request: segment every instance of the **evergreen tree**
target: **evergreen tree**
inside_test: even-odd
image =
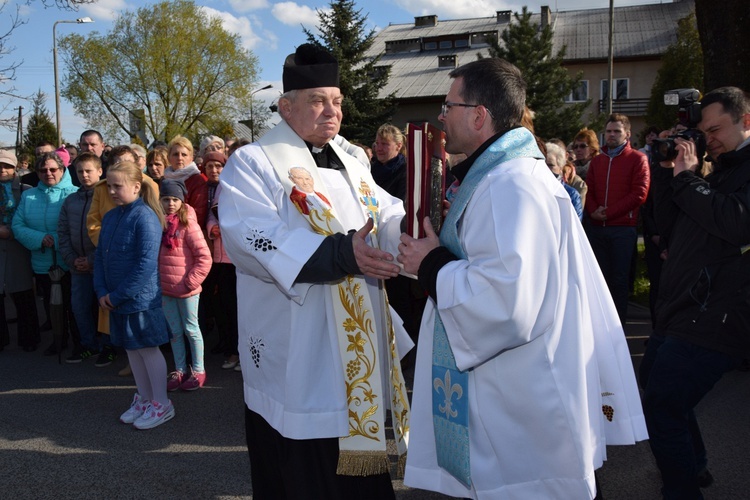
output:
[[[750,6],[747,0],[724,0],[720,2],[713,0],[695,0],[695,12],[703,53],[704,83],[700,88],[704,93],[722,86],[735,86],[750,92],[750,73],[745,66],[750,56],[750,46],[747,42],[747,28],[750,21]]]
[[[23,145],[20,153],[25,153],[33,155],[36,147],[39,143],[46,141],[56,145],[57,141],[57,129],[50,116],[45,106],[46,94],[40,90],[32,97],[32,112],[27,125],[23,140]]]
[[[365,53],[374,43],[375,29],[366,30],[367,15],[363,15],[361,10],[355,10],[355,2],[351,0],[335,0],[330,3],[331,13],[318,10],[320,40],[311,31],[304,29],[309,42],[325,48],[338,59],[340,71],[340,89],[345,98],[342,107],[344,117],[340,133],[349,140],[362,142],[366,144],[372,142],[380,125],[390,122],[396,108],[395,96],[392,94],[382,99],[378,97],[380,90],[388,83],[389,71],[377,66],[380,56],[370,59],[365,57]]]
[[[675,106],[665,106],[663,94],[668,90],[680,88],[696,88],[702,91],[703,77],[703,55],[694,13],[678,21],[676,42],[667,49],[662,60],[662,66],[658,71],[651,93],[647,111],[647,123],[662,129],[670,128],[676,123],[678,110]]]
[[[516,65],[521,71],[527,84],[527,106],[535,113],[534,124],[536,135],[546,139],[557,137],[569,141],[583,126],[581,118],[590,101],[572,104],[564,104],[564,100],[579,84],[581,75],[572,78],[562,65],[566,47],[562,48],[556,55],[552,54],[553,29],[548,25],[542,28],[531,23],[531,14],[525,6],[521,13],[514,13],[516,23],[512,23],[501,33],[502,45],[496,40],[490,44],[489,56],[503,58]]]

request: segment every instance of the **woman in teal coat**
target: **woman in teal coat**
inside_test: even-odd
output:
[[[74,343],[80,343],[70,307],[70,275],[62,257],[58,252],[57,226],[60,212],[64,199],[77,190],[71,180],[70,174],[57,154],[51,151],[42,155],[37,162],[36,171],[40,181],[37,187],[25,191],[13,217],[12,228],[15,238],[31,252],[31,261],[37,287],[42,290],[45,310],[49,319],[49,305],[51,282],[48,271],[55,261],[66,272],[62,279],[64,316],[66,320],[63,329],[63,346],[67,345],[67,331],[71,331]],[[45,351],[45,355],[58,354],[54,343]]]

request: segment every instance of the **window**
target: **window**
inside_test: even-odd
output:
[[[471,45],[474,46],[486,45],[493,41],[498,41],[498,36],[497,32],[486,32],[484,33],[475,33],[471,35]]]
[[[582,102],[586,101],[589,97],[589,80],[581,80],[576,88],[574,88],[570,94],[565,98],[565,102]]]
[[[620,79],[615,79],[614,92],[614,100],[623,100],[629,98],[629,79],[625,78]],[[604,100],[608,99],[608,80],[601,80],[601,99]]]
[[[442,49],[448,49],[452,48],[452,41],[448,40],[444,40],[439,42],[439,48]]]
[[[463,48],[468,47],[469,44],[467,39],[458,39],[454,41],[454,46],[457,48]]]
[[[457,59],[456,55],[447,55],[445,56],[438,56],[438,68],[457,68]]]
[[[411,52],[416,52],[420,51],[421,47],[421,43],[420,39],[407,39],[405,40],[396,40],[386,41],[386,54],[406,53]]]
[[[437,42],[425,42],[424,45],[424,50],[436,50],[437,48]]]

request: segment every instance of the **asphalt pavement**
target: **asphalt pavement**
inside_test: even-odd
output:
[[[40,349],[29,354],[16,347],[15,324],[11,324],[11,344],[0,353],[0,497],[7,499],[130,499],[151,498],[174,499],[252,499],[252,493],[245,441],[241,373],[220,369],[223,357],[206,353],[207,385],[196,392],[175,392],[170,395],[177,409],[174,420],[146,432],[120,423],[118,417],[129,405],[135,389],[133,378],[116,375],[125,364],[124,354],[110,367],[96,368],[92,359],[79,364],[58,364],[57,357],[44,357],[42,351],[51,341],[51,332],[44,332]],[[709,453],[709,466],[716,483],[704,491],[706,499],[750,499],[750,476],[745,469],[750,464],[748,422],[750,403],[750,373],[736,371],[727,375],[696,409]],[[606,500],[659,499],[660,478],[646,441],[633,446],[608,447],[608,461],[598,475]],[[637,368],[651,326],[647,311],[631,304],[626,330],[634,364]],[[398,500],[444,499],[448,497],[405,487],[401,481],[394,480]],[[206,341],[209,348],[216,341],[210,334]],[[165,357],[171,366],[171,353]]]

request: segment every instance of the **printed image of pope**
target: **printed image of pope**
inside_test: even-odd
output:
[[[312,208],[321,213],[332,208],[328,199],[321,193],[314,191],[314,180],[308,170],[303,167],[296,166],[289,169],[289,178],[294,184],[290,194],[290,199],[302,214],[309,216]]]

